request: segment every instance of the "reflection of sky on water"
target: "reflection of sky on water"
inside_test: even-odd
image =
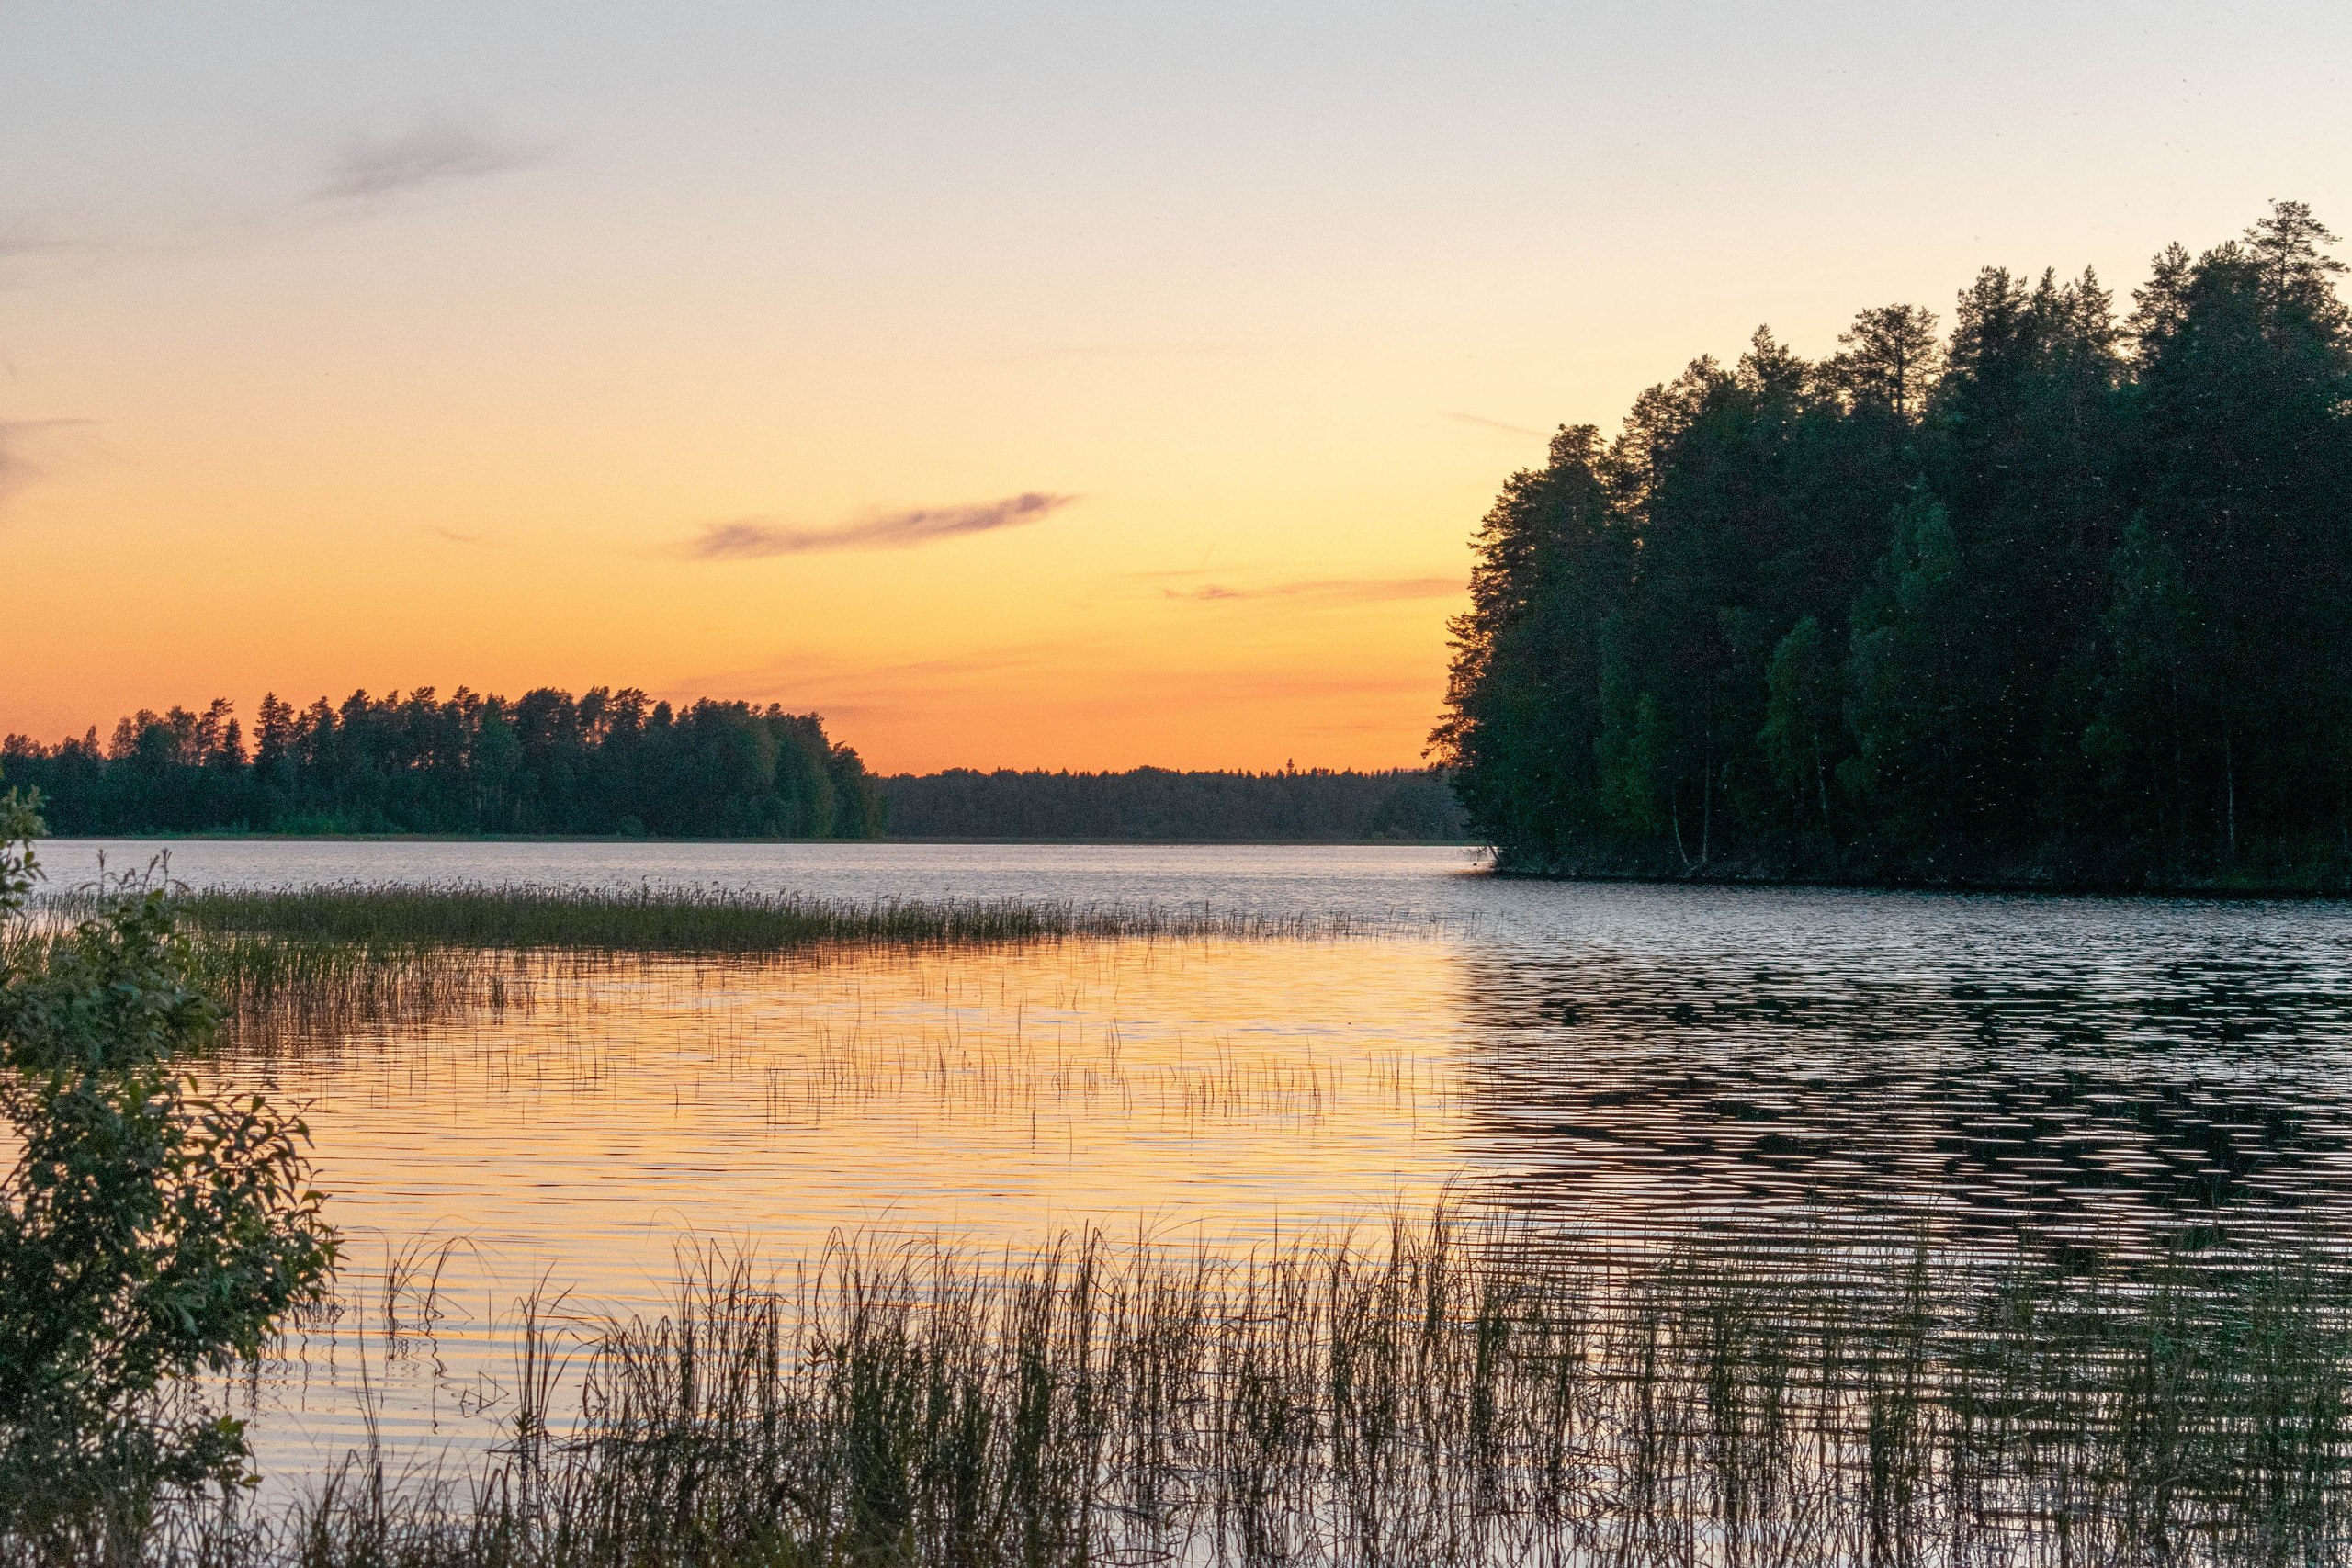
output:
[[[1335,942],[1119,942],[708,964],[674,961],[541,975],[530,1008],[302,1047],[236,1065],[311,1104],[319,1175],[336,1221],[358,1244],[344,1321],[294,1348],[323,1371],[264,1400],[263,1438],[290,1426],[268,1403],[299,1397],[299,1422],[329,1447],[357,1437],[349,1394],[360,1326],[378,1325],[386,1251],[429,1237],[462,1243],[432,1258],[400,1309],[418,1316],[424,1276],[438,1264],[439,1377],[427,1352],[375,1373],[382,1431],[395,1440],[474,1427],[462,1404],[508,1374],[513,1300],[541,1279],[568,1291],[576,1312],[656,1310],[666,1298],[681,1239],[718,1240],[784,1264],[815,1254],[836,1231],[954,1236],[987,1250],[1089,1225],[1176,1245],[1243,1241],[1379,1218],[1397,1204],[1426,1210],[1460,1158],[1453,1132],[1454,954],[1444,943],[1388,938]],[[302,1446],[288,1430],[279,1467]]]
[[[1942,1234],[1996,1247],[2025,1228],[2109,1247],[2213,1210],[2337,1204],[2345,1193],[2352,920],[2341,908],[1527,884],[1462,875],[1458,851],[876,846],[219,844],[179,850],[174,869],[190,881],[425,879],[723,883],[842,897],[1005,897],[1440,919],[1435,926],[1343,942],[1094,943],[745,964],[631,964],[547,980],[537,1008],[331,1043],[243,1066],[313,1102],[322,1175],[356,1249],[342,1311],[260,1383],[264,1461],[282,1472],[355,1439],[361,1367],[388,1438],[491,1436],[503,1413],[513,1299],[542,1279],[584,1311],[657,1304],[682,1235],[725,1239],[789,1264],[841,1228],[959,1233],[983,1247],[1023,1244],[1073,1224],[1224,1242],[1372,1217],[1461,1182],[1592,1235],[1659,1238],[1829,1207],[1931,1215]],[[381,1259],[419,1238],[456,1239],[439,1273],[437,1337],[382,1344]],[[54,845],[50,864],[69,881],[86,846]],[[422,1311],[422,1274],[399,1310]]]

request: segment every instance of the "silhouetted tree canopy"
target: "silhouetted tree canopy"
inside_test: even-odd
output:
[[[1431,740],[1475,827],[1510,868],[1534,871],[2046,882],[2064,886],[2344,885],[2352,877],[2352,330],[2335,291],[2330,234],[2301,203],[2282,202],[2242,238],[2197,255],[2167,248],[2123,321],[2096,276],[2025,278],[1988,267],[1960,295],[1948,335],[1914,306],[1864,310],[1830,359],[1809,364],[1760,331],[1735,365],[1704,358],[1640,398],[1613,442],[1589,425],[1560,430],[1544,467],[1512,476],[1478,534],[1471,610],[1457,619],[1448,708]]]
[[[1457,841],[1468,836],[1463,814],[1440,778],[1421,769],[1368,772],[1288,769],[1273,772],[1187,772],[1143,768],[1116,773],[951,770],[930,775],[898,775],[881,781],[893,836],[962,840],[1306,842],[1387,840]]]
[[[432,689],[296,707],[266,696],[250,736],[228,702],[124,717],[103,742],[97,731],[49,747],[12,735],[0,747],[8,780],[39,789],[51,829],[64,836],[216,831],[867,839],[883,834],[945,839],[1251,841],[1461,840],[1469,833],[1461,809],[1439,776],[1426,770],[1088,773],[955,770],[877,779],[851,748],[831,742],[818,716],[707,700],[675,710],[636,691],[596,688],[579,697],[542,688],[513,700],[460,691],[445,702]]]
[[[757,838],[869,838],[881,832],[880,795],[854,750],[830,742],[820,716],[707,699],[677,710],[636,690],[596,687],[580,697],[541,687],[513,700],[460,690],[445,702],[429,687],[374,699],[360,691],[335,707],[322,698],[300,711],[272,694],[263,700],[250,742],[227,702],[216,699],[205,712],[141,713],[121,720],[103,745],[96,732],[49,748],[13,735],[0,748],[9,780],[39,789],[51,831],[66,835],[231,829],[325,833],[399,832]]]

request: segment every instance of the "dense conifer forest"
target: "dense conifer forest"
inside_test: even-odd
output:
[[[1439,775],[1427,770],[1066,773],[952,770],[933,775],[873,776],[853,749],[830,741],[820,716],[708,700],[676,708],[633,690],[594,689],[581,696],[542,688],[514,700],[461,690],[445,702],[432,689],[297,708],[267,696],[250,736],[228,702],[125,716],[111,730],[46,747],[18,734],[0,742],[0,770],[9,784],[39,788],[51,830],[65,836],[191,832],[865,839],[883,835],[936,839],[1291,842],[1464,840],[1464,817]]]
[[[1181,772],[1144,767],[1122,773],[1067,773],[952,770],[933,774],[892,776],[882,782],[893,837],[952,839],[1296,842],[1397,840],[1453,842],[1469,835],[1461,809],[1438,774],[1419,770],[1375,771]]]
[[[1948,333],[1913,305],[1862,310],[1830,357],[1808,362],[1760,330],[1734,365],[1705,358],[1640,397],[1613,441],[1589,425],[1560,429],[1544,467],[1511,478],[1478,534],[1472,608],[1456,621],[1452,687],[1432,749],[1503,867],[1530,872],[1995,883],[2091,887],[2346,887],[2352,857],[2352,344],[2326,231],[2301,204],[2280,203],[2241,239],[2202,253],[2166,248],[2124,312],[2095,276],[2027,277],[1987,267],[1959,297]]]
[[[882,809],[876,784],[854,750],[829,740],[819,716],[705,699],[677,710],[638,691],[598,688],[581,696],[542,688],[513,700],[460,690],[445,702],[430,687],[376,699],[357,692],[336,707],[322,698],[300,711],[272,695],[263,701],[249,740],[227,701],[216,700],[200,715],[180,707],[123,718],[103,744],[96,732],[51,747],[14,735],[0,744],[0,767],[10,784],[38,787],[50,831],[62,835],[242,830],[306,833],[559,834],[705,837],[870,838],[880,832]]]

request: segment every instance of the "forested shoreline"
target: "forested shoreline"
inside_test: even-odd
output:
[[[876,776],[851,748],[830,739],[820,716],[707,700],[674,707],[634,690],[595,687],[581,696],[543,687],[514,700],[461,690],[445,701],[431,689],[295,707],[266,696],[250,736],[229,701],[126,716],[103,740],[97,731],[47,746],[19,734],[0,740],[0,769],[9,784],[39,789],[51,830],[64,837],[180,833],[753,839],[913,839],[1198,842],[1462,841],[1469,829],[1442,777],[1430,770],[1175,771],[1148,767],[1120,772],[973,771]]]
[[[1736,365],[1705,358],[1640,397],[1613,441],[1589,425],[1561,428],[1544,468],[1512,476],[1477,536],[1471,609],[1457,620],[1448,705],[1431,744],[1501,869],[1532,873],[2133,888],[2346,889],[2352,870],[2352,342],[2325,230],[2301,204],[2281,202],[2243,238],[2195,255],[2167,247],[2125,315],[2091,272],[2068,282],[1987,268],[1960,296],[1950,333],[1912,305],[1862,310],[1830,358],[1807,362],[1760,329]]]
[[[1148,767],[1105,773],[952,769],[928,775],[894,775],[881,781],[890,836],[912,839],[1193,842],[1459,842],[1470,835],[1464,815],[1441,775],[1429,770],[1176,771]]]
[[[203,713],[178,707],[124,717],[103,743],[96,731],[50,746],[16,734],[0,742],[0,767],[10,784],[37,788],[50,832],[63,836],[240,831],[311,835],[378,834],[863,839],[879,835],[884,812],[876,782],[854,750],[830,740],[819,716],[706,699],[677,708],[637,690],[597,687],[580,696],[543,687],[513,700],[460,690],[445,701],[430,687],[375,699],[359,691],[336,706],[322,698],[299,710],[272,694],[263,700],[249,739],[230,702],[215,699]]]

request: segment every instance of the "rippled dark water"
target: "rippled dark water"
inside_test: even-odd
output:
[[[475,1443],[503,1420],[515,1298],[543,1283],[584,1313],[658,1304],[682,1238],[717,1238],[779,1258],[807,1256],[840,1230],[938,1232],[1012,1247],[1077,1224],[1236,1246],[1456,1199],[1505,1203],[1605,1247],[1853,1215],[1897,1217],[1973,1248],[2146,1249],[2177,1227],[2343,1215],[2352,1193],[2352,912],[2337,905],[2074,899],[1510,882],[1483,875],[1461,852],[1421,849],[309,844],[178,845],[172,871],[193,884],[392,879],[731,886],[849,897],[1019,897],[1356,916],[1375,934],[1338,942],[1103,942],[725,964],[620,964],[545,976],[531,1008],[292,1044],[228,1069],[312,1103],[321,1171],[354,1249],[340,1314],[314,1325],[248,1392],[266,1461],[293,1472],[351,1442],[368,1413],[390,1437]],[[97,846],[53,843],[45,856],[60,882],[89,873]],[[420,1265],[386,1292],[387,1258]],[[117,866],[153,849],[111,846]]]
[[[1464,945],[1464,1021],[1476,1041],[1473,1119],[1480,1168],[1532,1196],[1674,1215],[1740,1215],[1822,1202],[1930,1213],[1996,1234],[2022,1225],[2096,1242],[2239,1208],[2341,1204],[2352,1138],[2346,921],[2336,907],[2075,901],[1805,892],[1619,889],[1621,924],[1605,935]]]

